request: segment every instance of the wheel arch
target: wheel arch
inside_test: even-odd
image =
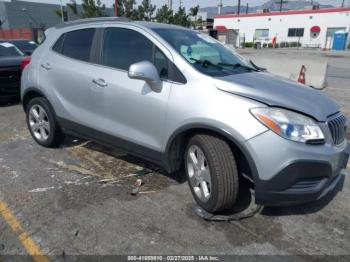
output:
[[[239,159],[236,159],[238,166],[243,172],[256,182],[258,177],[258,171],[253,158],[244,144],[226,130],[218,127],[206,124],[199,123],[197,124],[189,124],[181,127],[176,130],[170,137],[167,143],[164,156],[165,156],[164,163],[165,161],[165,166],[169,172],[175,171],[181,168],[183,163],[182,159],[184,155],[186,146],[190,138],[197,134],[201,134],[205,133],[220,137],[226,141],[230,146],[234,153],[235,157],[239,156]]]
[[[43,92],[39,89],[34,87],[30,87],[25,90],[22,96],[21,102],[22,101],[23,110],[26,111],[26,107],[27,107],[29,101],[34,98],[37,97],[43,97],[47,99],[47,98]]]

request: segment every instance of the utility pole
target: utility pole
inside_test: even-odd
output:
[[[280,12],[282,12],[283,0],[281,0],[280,3]]]
[[[290,1],[285,0],[282,0],[274,2],[277,4],[279,3],[280,7],[280,12],[282,12],[283,6],[284,3],[288,3]]]
[[[115,13],[115,16],[118,17],[119,2],[119,0],[115,0],[115,11],[114,9]]]
[[[345,4],[345,0],[343,0],[342,3],[341,7],[343,8]]]
[[[172,9],[172,0],[168,0],[168,6],[171,11]]]
[[[242,0],[238,0],[238,3],[237,14],[240,15],[241,1]]]
[[[64,21],[64,16],[63,9],[63,5],[62,0],[60,0],[61,17],[63,23]]]
[[[222,9],[223,5],[222,0],[219,0],[218,9],[218,14],[221,15],[222,13]]]
[[[246,7],[246,14],[248,14],[249,8],[249,4],[247,2]]]

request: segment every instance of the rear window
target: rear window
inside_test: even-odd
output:
[[[21,50],[23,51],[24,50],[32,50],[36,49],[37,45],[34,41],[13,41],[15,42],[11,42]]]
[[[7,57],[20,56],[24,56],[24,54],[16,47],[12,44],[7,42],[2,42],[4,43],[0,43],[0,57]]]
[[[60,37],[54,45],[53,50],[66,56],[72,58],[84,61],[89,61],[92,44],[95,31],[95,29],[82,29],[66,33]]]

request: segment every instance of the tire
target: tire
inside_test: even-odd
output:
[[[235,159],[232,151],[229,145],[223,140],[215,136],[200,134],[191,138],[186,149],[185,160],[185,168],[189,184],[192,194],[199,206],[200,206],[208,212],[215,213],[231,208],[235,203],[238,195],[239,187],[239,181],[238,172]],[[201,151],[204,155],[204,160],[202,160]],[[210,181],[205,181],[209,179],[210,177]],[[197,163],[195,160],[197,157]]]
[[[42,97],[36,97],[30,100],[26,108],[26,115],[27,125],[30,132],[35,141],[42,146],[51,148],[60,145],[63,140],[64,136],[58,124],[52,107],[46,98]]]

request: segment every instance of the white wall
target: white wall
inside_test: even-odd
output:
[[[345,27],[348,33],[350,30],[350,9],[342,12],[316,13],[300,14],[261,16],[246,17],[243,15],[239,17],[235,16],[221,18],[215,18],[214,26],[222,25],[229,29],[239,29],[239,34],[242,38],[245,34],[245,42],[252,42],[253,40],[256,29],[269,29],[269,38],[262,42],[271,42],[272,37],[277,36],[277,42],[298,42],[298,37],[288,37],[288,28],[304,28],[304,36],[300,38],[300,43],[306,45],[315,44],[325,48],[327,28],[338,27]],[[311,37],[311,32],[310,30],[312,26],[319,26],[321,29],[320,33],[316,38]],[[328,47],[330,44],[328,39],[328,41]]]

